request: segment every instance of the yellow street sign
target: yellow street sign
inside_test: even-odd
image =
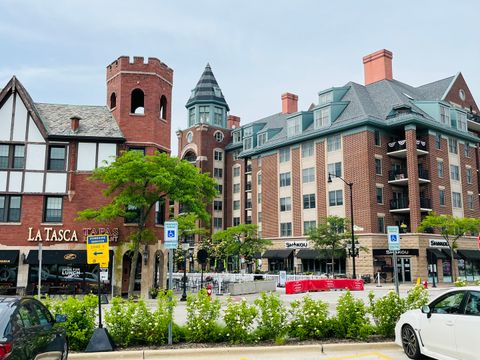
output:
[[[87,250],[87,264],[100,264],[108,266],[109,258],[109,235],[91,235],[87,237],[87,244],[86,242]]]

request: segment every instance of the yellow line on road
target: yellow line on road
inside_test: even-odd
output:
[[[371,353],[366,353],[353,355],[349,355],[338,357],[327,358],[324,360],[339,360],[352,359],[356,359],[364,357],[375,356],[380,359],[385,360],[393,360],[392,358],[377,352],[369,352]]]

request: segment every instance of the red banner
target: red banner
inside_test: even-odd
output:
[[[338,290],[344,290],[359,291],[364,290],[364,285],[363,280],[359,279],[313,279],[309,280],[287,281],[285,285],[286,294],[293,294],[307,292],[323,291]]]

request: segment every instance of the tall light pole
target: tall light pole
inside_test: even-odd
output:
[[[355,245],[354,226],[353,201],[353,182],[349,182],[345,181],[342,177],[338,176],[337,175],[328,173],[328,183],[332,183],[332,179],[331,178],[332,176],[341,179],[345,184],[349,186],[350,194],[350,198],[351,232],[351,252],[353,272],[353,278],[356,279],[356,267],[355,265],[356,249]]]

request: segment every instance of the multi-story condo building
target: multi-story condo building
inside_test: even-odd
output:
[[[449,253],[431,244],[430,239],[440,239],[439,235],[417,233],[417,226],[429,211],[461,217],[477,217],[479,213],[478,148],[480,125],[479,109],[461,73],[420,86],[408,85],[393,78],[392,52],[381,50],[363,58],[365,85],[353,82],[319,91],[317,103],[304,110],[298,110],[296,94],[282,94],[282,112],[240,126],[240,118],[227,114],[229,108],[208,65],[186,105],[189,118],[189,128],[177,132],[179,143],[179,156],[189,160],[217,179],[220,195],[212,205],[211,232],[242,223],[257,223],[262,237],[273,240],[273,246],[262,255],[262,269],[267,271],[332,272],[332,265],[326,254],[310,249],[295,250],[288,247],[292,241],[306,240],[306,232],[329,215],[336,215],[350,219],[350,189],[347,183],[352,183],[354,224],[359,243],[364,249],[356,259],[356,272],[363,275],[381,273],[391,279],[395,265],[401,282],[408,282],[435,274],[437,281],[451,281],[451,263]],[[459,240],[458,256],[453,265],[459,267],[461,276],[480,279],[480,256],[475,237],[465,236]],[[386,229],[391,224],[401,228],[401,249],[396,265],[388,251]],[[352,259],[345,253],[336,255],[335,272],[352,275]]]
[[[113,284],[114,293],[127,292],[131,259],[128,246],[128,237],[135,224],[126,224],[121,220],[101,224],[90,221],[76,221],[78,211],[91,207],[98,207],[106,203],[99,184],[88,179],[94,169],[109,162],[123,150],[138,150],[150,155],[157,151],[170,153],[171,101],[173,70],[157,59],[131,58],[122,56],[106,67],[107,106],[92,106],[35,103],[15,75],[0,92],[0,292],[34,292],[40,272],[46,291],[69,293],[89,292],[91,283],[95,284],[98,274],[96,265],[86,265],[85,236],[106,233],[110,235],[109,284]],[[142,247],[137,266],[136,287],[145,296],[153,285],[164,284],[163,223],[167,209],[160,201],[147,224],[155,228],[158,243]],[[42,244],[42,267],[39,271],[39,244]]]

